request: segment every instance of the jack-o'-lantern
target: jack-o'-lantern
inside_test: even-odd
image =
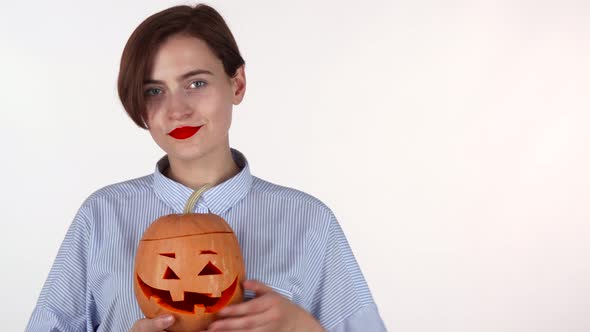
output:
[[[162,217],[152,223],[144,233],[138,246],[135,261],[134,286],[135,294],[141,309],[147,318],[152,318],[165,312],[175,315],[175,323],[167,331],[204,331],[220,309],[229,304],[241,302],[243,297],[242,283],[245,276],[245,268],[237,238],[225,220],[214,214],[190,213],[201,194],[209,187],[205,186],[194,193],[189,199],[182,214],[173,214]]]

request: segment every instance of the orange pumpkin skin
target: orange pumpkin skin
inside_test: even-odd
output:
[[[166,313],[175,315],[175,322],[167,331],[203,331],[215,319],[216,312],[227,305],[242,302],[243,296],[242,283],[245,277],[245,268],[237,238],[228,224],[219,216],[212,214],[200,214],[191,213],[169,215],[158,219],[145,231],[137,249],[135,260],[134,287],[136,297],[140,307],[146,317],[151,318]]]

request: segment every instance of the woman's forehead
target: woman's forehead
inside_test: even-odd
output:
[[[159,48],[154,58],[151,75],[150,79],[157,80],[175,80],[185,73],[197,70],[209,71],[214,75],[218,75],[223,69],[223,64],[215,55],[204,41],[194,37],[177,35],[168,38]]]

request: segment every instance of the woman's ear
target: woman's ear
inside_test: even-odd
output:
[[[244,96],[246,87],[245,64],[237,68],[235,75],[231,78],[231,82],[233,93],[233,104],[236,105],[240,104]]]

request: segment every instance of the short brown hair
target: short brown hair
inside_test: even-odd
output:
[[[182,34],[198,38],[204,41],[223,64],[225,73],[230,77],[234,77],[238,68],[245,63],[240,53],[236,42],[228,26],[220,14],[212,7],[202,4],[192,6],[175,6],[156,13],[146,19],[134,30],[125,46],[121,59],[118,81],[118,94],[124,108],[133,121],[141,128],[147,129],[146,106],[143,89],[143,82],[148,79],[153,65],[154,54],[165,40],[173,35]]]

